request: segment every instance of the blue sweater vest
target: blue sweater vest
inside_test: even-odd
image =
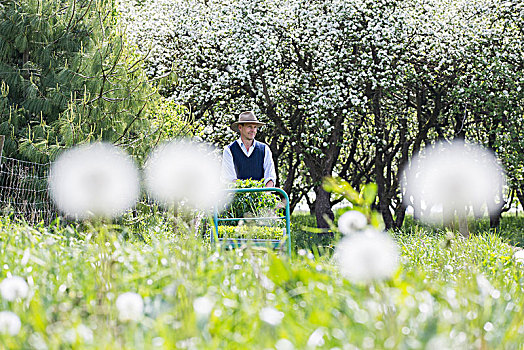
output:
[[[258,181],[264,178],[264,167],[265,145],[259,142],[255,142],[255,147],[251,155],[248,158],[244,153],[237,141],[234,141],[229,147],[231,151],[237,178],[242,180],[249,179],[257,180]]]

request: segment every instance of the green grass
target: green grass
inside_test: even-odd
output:
[[[291,215],[291,221],[292,245],[296,251],[303,249],[324,255],[332,254],[335,242],[337,238],[335,234],[331,233],[316,232],[316,220],[315,216],[305,213]]]
[[[28,299],[11,302],[0,299],[0,309],[14,311],[22,320],[22,329],[17,336],[0,335],[0,348],[27,349],[35,348],[116,349],[172,349],[176,348],[219,349],[272,349],[283,339],[289,340],[297,350],[315,347],[347,349],[430,349],[524,349],[524,266],[512,260],[513,249],[496,234],[486,233],[464,240],[417,228],[395,235],[401,251],[401,267],[391,280],[366,286],[351,283],[340,276],[329,255],[315,256],[302,251],[291,259],[268,250],[242,249],[230,251],[222,250],[190,235],[176,233],[165,224],[150,227],[143,235],[146,242],[131,234],[127,240],[124,230],[102,226],[81,231],[71,228],[32,227],[0,219],[0,258],[2,262],[0,280],[9,275],[21,276],[29,282],[31,293]],[[144,317],[139,322],[120,322],[115,304],[118,294],[135,291],[145,299]],[[260,313],[266,306],[282,312],[281,324],[271,325],[261,320]],[[195,314],[194,301],[203,295],[213,302],[213,310],[207,315]]]
[[[512,245],[524,248],[524,216],[503,215],[499,227],[495,229],[490,229],[489,224],[489,219],[487,218],[476,219],[470,218],[468,222],[470,233],[474,235],[482,235],[490,231],[495,232],[500,236],[506,239]],[[406,216],[402,230],[405,231],[409,231],[419,229],[423,229],[426,231],[440,234],[446,230],[441,226],[434,226],[426,225],[416,221],[410,216]]]

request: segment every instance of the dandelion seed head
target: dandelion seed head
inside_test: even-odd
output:
[[[284,313],[279,311],[272,307],[265,307],[260,310],[259,315],[260,319],[270,325],[275,326],[281,323],[282,320],[284,316]]]
[[[489,281],[483,274],[478,274],[480,275],[477,275],[476,279],[480,294],[483,298],[491,294],[494,290],[494,288]]]
[[[49,188],[53,199],[58,208],[68,216],[77,219],[83,219],[91,217],[104,217],[109,218],[117,216],[134,205],[138,197],[140,189],[138,171],[132,159],[123,151],[117,147],[106,143],[94,143],[89,145],[78,146],[63,153],[52,165],[49,178]]]
[[[524,264],[524,249],[519,249],[521,250],[516,251],[513,256],[516,261],[522,264]]]
[[[283,338],[282,338],[278,340],[275,345],[276,350],[294,350],[295,348],[292,342],[287,339]]]
[[[93,341],[93,331],[88,327],[82,324],[81,324],[76,327],[68,330],[64,333],[64,340],[72,344],[77,342],[80,341],[88,343],[92,343]]]
[[[0,333],[9,335],[13,336],[17,335],[20,331],[21,327],[21,321],[19,317],[15,313],[8,311],[0,311]]]
[[[131,292],[126,292],[119,295],[116,301],[116,306],[119,313],[119,320],[123,322],[128,321],[137,321],[143,316],[144,304],[142,297],[139,294]]]
[[[391,277],[396,270],[399,264],[399,255],[397,245],[387,234],[370,229],[358,234],[352,235],[341,240],[336,249],[335,258],[340,270],[341,274],[349,280],[357,283],[362,282],[367,283],[376,280],[383,280]]]
[[[404,199],[406,205],[413,205],[416,211],[420,214],[423,221],[430,223],[435,223],[443,217],[446,223],[453,218],[455,211],[462,211],[471,206],[479,208],[486,203],[488,211],[495,209],[491,204],[497,195],[501,193],[505,180],[503,170],[492,153],[479,146],[458,141],[450,143],[440,142],[433,147],[429,147],[414,157],[409,167],[405,169],[403,175],[405,191]],[[443,211],[443,215],[435,215],[435,212]]]
[[[76,327],[76,331],[79,337],[80,337],[84,340],[83,341],[90,343],[93,341],[93,331],[88,327],[82,324],[81,324]]]
[[[210,211],[216,205],[223,208],[228,202],[224,191],[226,185],[220,180],[221,164],[212,147],[203,143],[198,143],[186,140],[167,143],[158,147],[147,160],[145,172],[145,179],[149,194],[162,204],[168,206],[176,203],[183,204],[189,208]]]
[[[202,316],[208,316],[211,312],[213,308],[215,303],[214,302],[211,298],[204,296],[203,297],[199,297],[194,300],[193,305],[194,310],[197,315]]]
[[[162,337],[156,337],[152,339],[152,343],[154,347],[162,347],[164,345],[165,341]]]
[[[324,345],[325,344],[324,337],[324,333],[323,329],[319,328],[317,328],[310,336],[308,339],[307,345],[309,348],[320,347]]]
[[[450,340],[445,336],[439,335],[432,338],[431,339],[427,344],[426,348],[428,349],[426,350],[433,350],[450,349],[454,347],[452,346],[451,345]]]
[[[3,298],[9,301],[13,301],[19,298],[23,299],[27,297],[29,293],[29,287],[26,281],[22,277],[16,276],[11,276],[13,277],[8,277],[3,280],[0,284],[0,292]]]
[[[347,235],[365,228],[367,224],[367,219],[365,215],[358,211],[350,210],[341,215],[338,221],[338,227],[340,232]]]

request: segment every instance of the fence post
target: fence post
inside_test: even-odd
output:
[[[2,160],[3,148],[5,139],[5,135],[0,135],[0,166],[2,162]]]

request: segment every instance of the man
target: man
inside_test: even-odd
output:
[[[264,179],[265,187],[274,187],[276,180],[276,174],[271,152],[269,146],[261,142],[254,140],[259,127],[266,124],[262,122],[259,122],[252,111],[241,112],[238,121],[231,124],[230,128],[234,131],[240,134],[240,138],[224,148],[222,164],[222,176],[225,181],[233,182],[238,179],[244,180],[251,179],[258,181]]]

